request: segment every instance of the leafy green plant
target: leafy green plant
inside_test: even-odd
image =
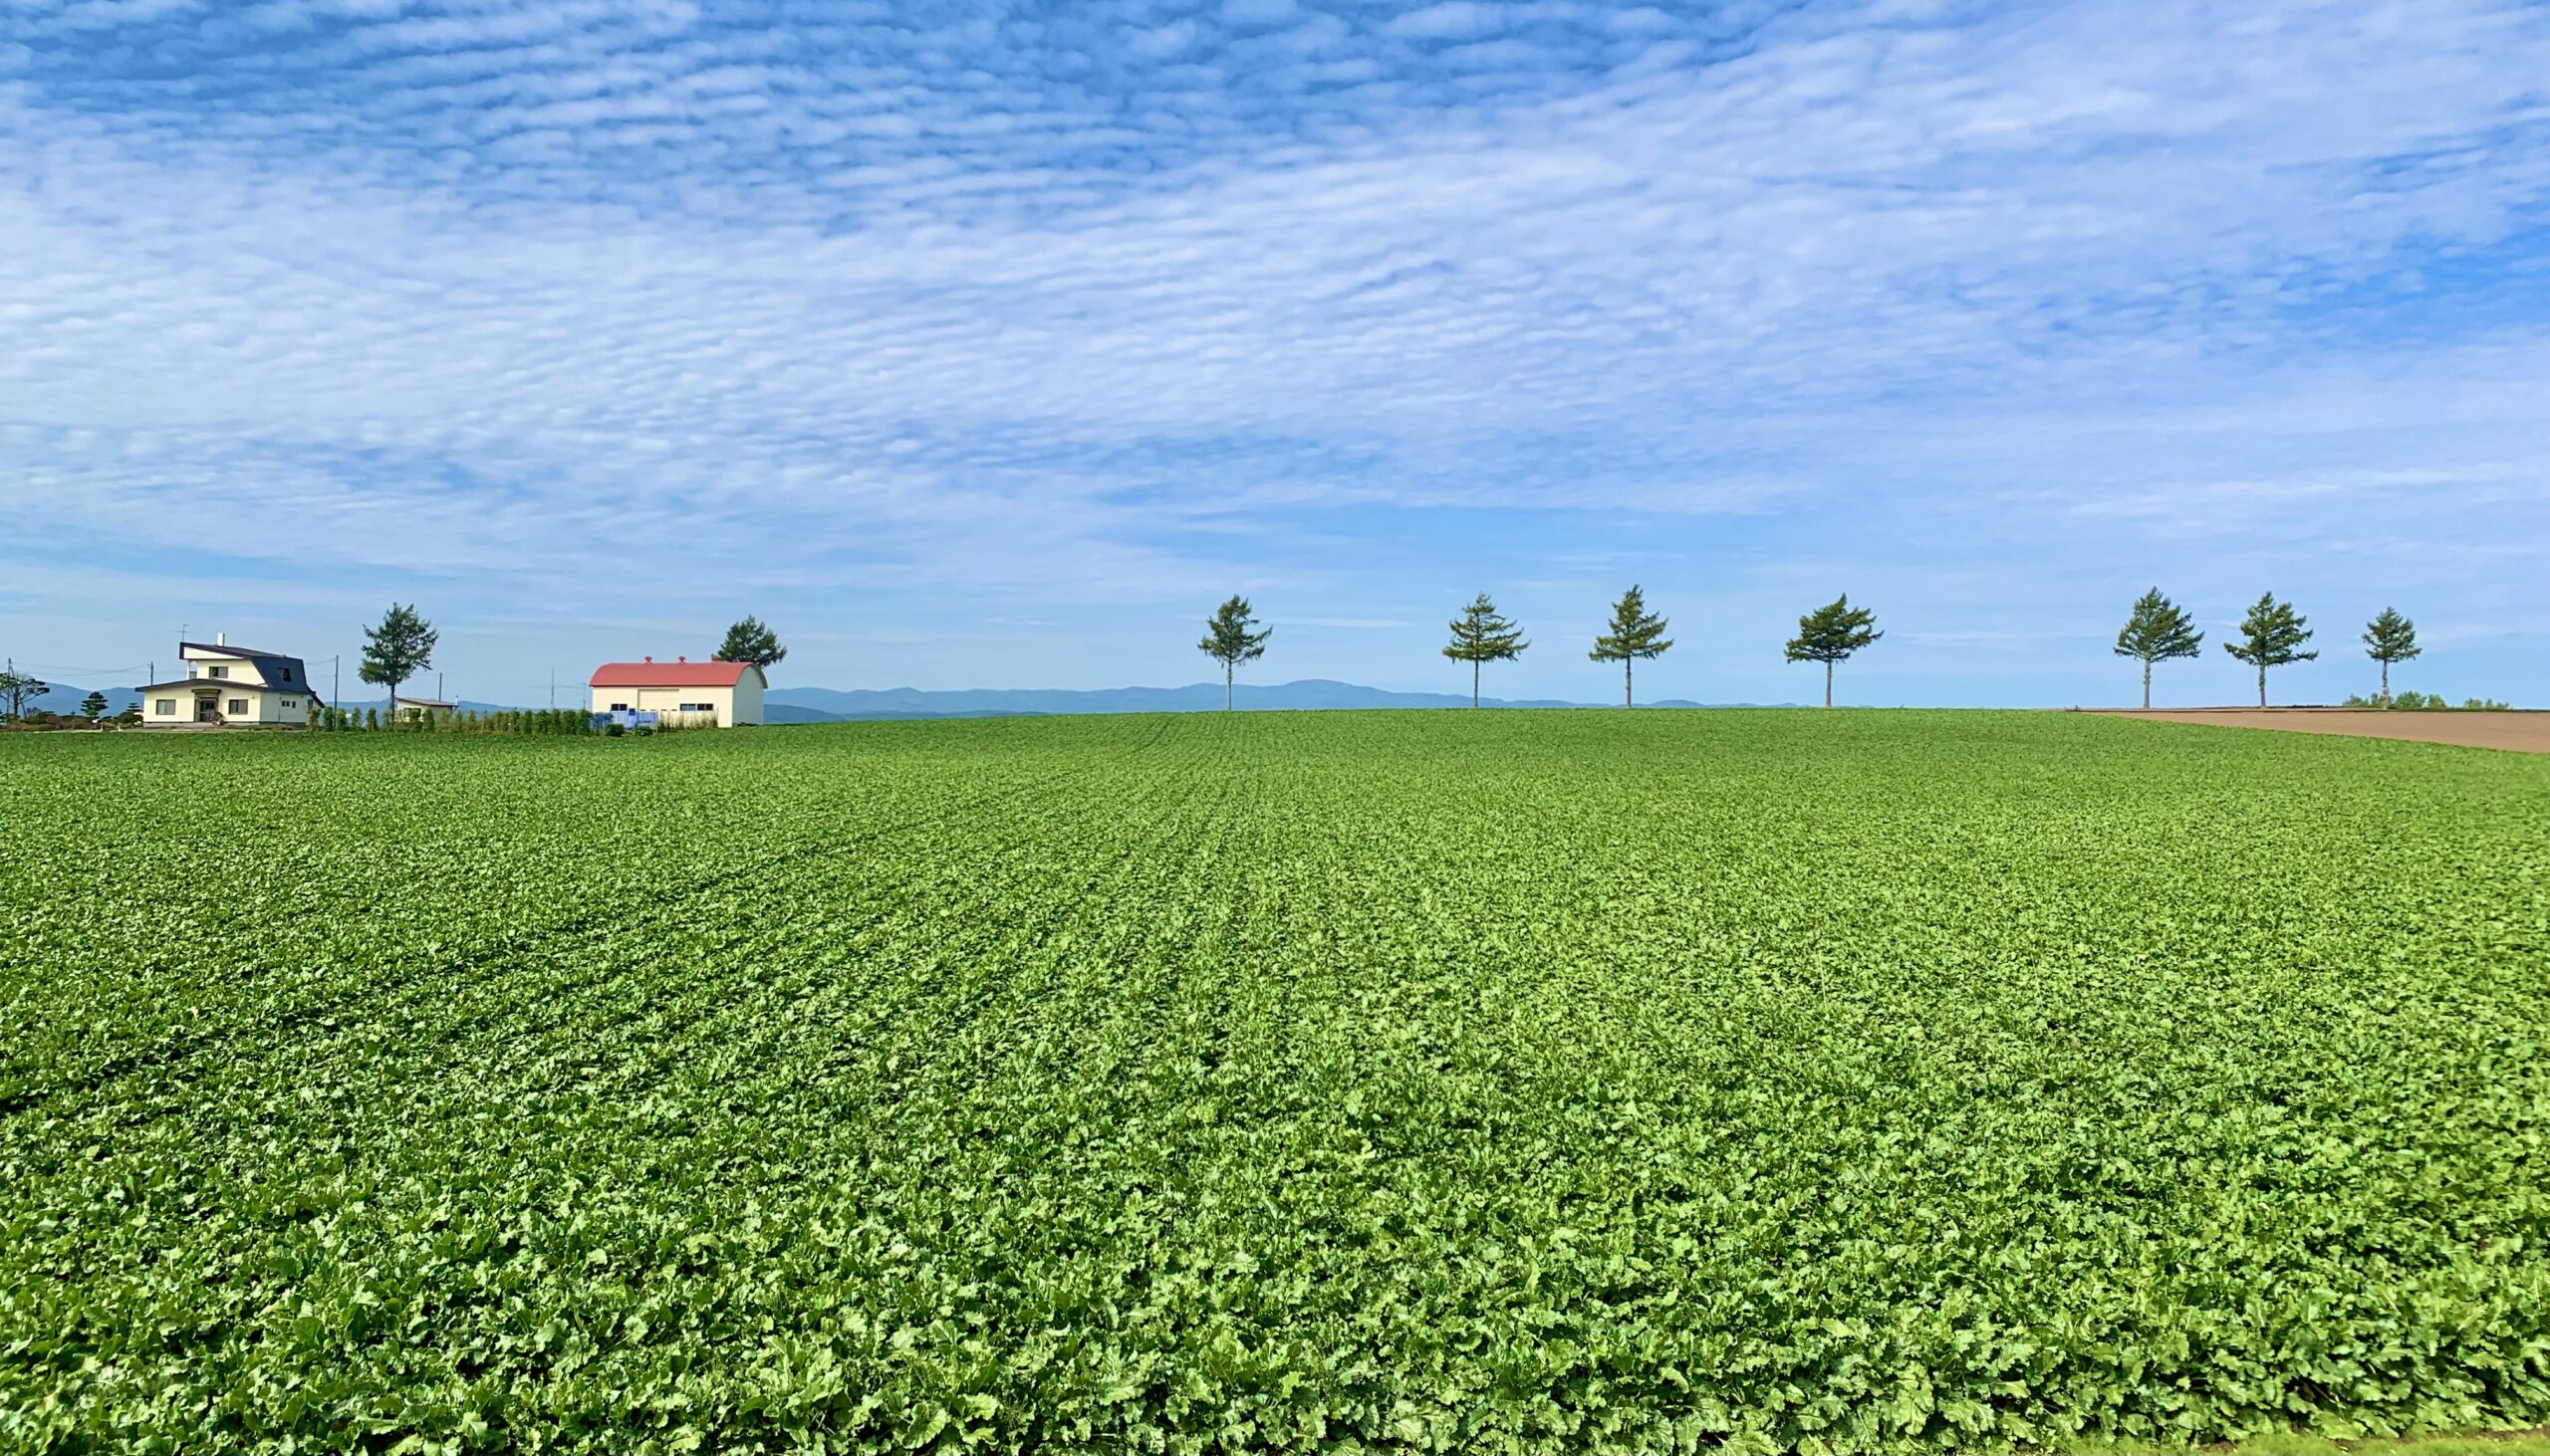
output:
[[[409,734],[0,739],[0,802],[47,837],[0,873],[0,1449],[13,1452],[2034,1451],[2550,1424],[2550,983],[2540,825],[2550,822],[2550,759],[2049,713],[1245,714],[823,726],[620,750],[588,739]]]

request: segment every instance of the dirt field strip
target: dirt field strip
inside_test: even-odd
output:
[[[2148,720],[2403,740],[2535,753],[2550,753],[2550,712],[2534,710],[2480,711],[2397,711],[2303,708],[2275,709],[2088,710],[2114,716]]]

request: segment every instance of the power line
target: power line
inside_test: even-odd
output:
[[[31,661],[28,665],[31,671],[82,676],[108,676],[131,672],[144,668],[146,664],[138,663],[104,666],[50,664]]]

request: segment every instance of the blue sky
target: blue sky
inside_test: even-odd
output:
[[[2429,648],[2400,684],[2550,702],[2550,6],[2489,3],[1657,6],[1249,0],[1026,6],[612,0],[482,3],[7,0],[0,32],[0,647],[66,681],[127,681],[180,626],[326,659],[394,597],[436,620],[451,692],[521,702],[609,657],[705,651],[746,610],[792,643],[780,684],[1079,687],[1201,680],[1200,617],[1238,590],[1277,627],[1258,675],[1456,689],[1441,624],[1480,589],[1531,627],[1537,645],[1488,690],[1605,701],[1617,677],[1583,658],[1611,596],[1639,581],[1681,643],[1640,674],[1653,693],[1716,701],[1810,699],[1814,670],[1779,660],[1798,613],[1847,590],[1890,633],[1841,677],[1850,702],[2052,705],[2124,701],[2135,673],[2108,650],[2132,598],[2158,583],[2208,624],[2208,659],[2162,670],[2165,701],[2240,701],[2245,671],[2212,646],[2262,589],[2292,598],[2319,629],[2323,660],[2278,674],[2286,699],[2331,701],[2372,681],[2355,636],[2386,604],[2417,617]]]

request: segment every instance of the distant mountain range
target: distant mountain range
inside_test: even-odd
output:
[[[1223,685],[1207,682],[1172,688],[924,690],[909,688],[841,690],[816,687],[777,688],[766,696],[765,719],[775,724],[1220,710],[1224,705]],[[1457,708],[1471,704],[1466,695],[1392,691],[1328,679],[1307,679],[1277,685],[1241,684],[1234,693],[1237,708],[1254,711],[1377,708]],[[57,684],[28,707],[68,715],[76,714],[88,688]],[[1483,698],[1482,706],[1505,708],[1562,708],[1608,706],[1555,699],[1514,700]],[[105,688],[112,714],[138,700],[133,687]],[[523,707],[463,699],[457,705],[462,711],[489,712]],[[1679,698],[1641,704],[1658,708],[1696,708],[1704,705]],[[382,706],[384,699],[346,701],[354,711]]]

